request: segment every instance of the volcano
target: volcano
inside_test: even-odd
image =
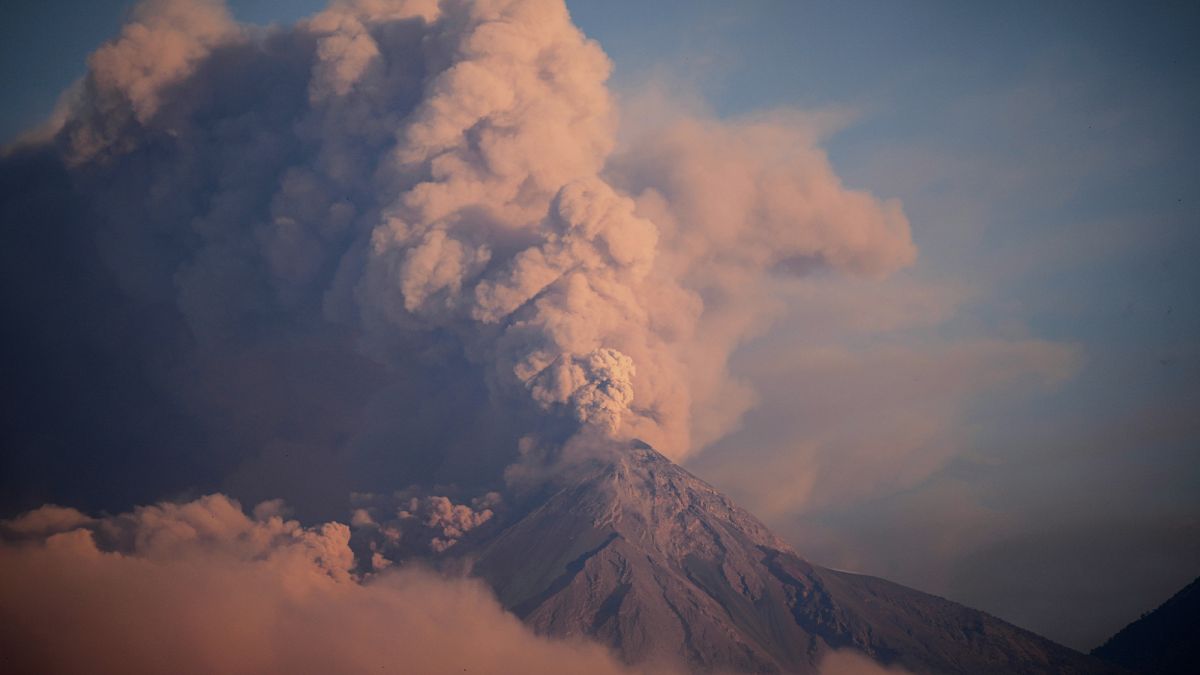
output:
[[[587,638],[610,645],[627,663],[638,664],[673,663],[695,672],[816,673],[823,658],[835,650],[851,650],[914,673],[1102,673],[1123,671],[986,614],[882,579],[819,567],[810,563],[730,499],[646,445],[638,442],[608,458],[587,460],[514,521],[470,545],[474,573],[488,581],[504,605],[542,635]]]

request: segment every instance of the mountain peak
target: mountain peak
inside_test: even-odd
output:
[[[540,633],[558,636],[586,636],[610,645],[629,663],[677,663],[691,670],[707,671],[816,673],[821,660],[833,649],[851,649],[915,672],[976,673],[1106,673],[1106,665],[983,613],[880,579],[813,566],[726,496],[644,444],[636,442],[611,454],[582,463],[534,509],[477,547],[474,572],[489,582],[505,605]]]
[[[645,444],[636,441],[605,459],[595,463],[593,468],[546,502],[542,507],[553,513],[589,508],[596,516],[592,527],[605,528],[671,557],[718,552],[725,537],[745,538],[747,544],[791,552],[790,547],[753,516],[717,490]]]

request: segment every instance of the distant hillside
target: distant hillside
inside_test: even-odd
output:
[[[1092,652],[1094,656],[1139,672],[1160,675],[1190,675],[1200,672],[1200,577],[1152,612],[1125,627]]]

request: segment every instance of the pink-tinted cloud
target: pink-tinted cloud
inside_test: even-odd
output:
[[[911,487],[935,472],[970,443],[965,417],[972,403],[999,392],[1047,390],[1060,384],[1076,372],[1083,360],[1079,346],[1042,340],[974,337],[930,337],[957,316],[970,291],[921,282],[899,281],[882,288],[855,282],[821,280],[796,282],[786,292],[790,311],[770,337],[746,348],[737,361],[737,372],[752,382],[762,397],[747,426],[694,461],[696,469],[746,502],[751,509],[770,520],[880,497]]]
[[[279,516],[279,504],[267,503],[248,518],[236,502],[218,494],[181,504],[166,503],[95,521],[30,541],[0,545],[0,625],[6,672],[19,673],[448,673],[562,673],[616,674],[628,672],[600,647],[577,641],[554,641],[534,636],[517,618],[504,612],[480,582],[448,578],[418,569],[391,571],[362,580],[354,575],[348,527],[333,522],[309,529]],[[35,522],[56,523],[49,531],[62,530],[62,510],[47,506],[5,524],[27,533]]]
[[[655,223],[660,235],[653,286],[642,293],[651,311],[652,325],[662,337],[674,359],[634,359],[642,370],[635,384],[641,400],[661,401],[658,408],[675,414],[661,416],[658,426],[632,421],[634,432],[679,458],[729,433],[755,400],[752,388],[728,372],[729,355],[745,340],[763,331],[785,302],[778,278],[821,270],[845,277],[879,278],[911,264],[916,254],[908,222],[898,204],[844,187],[817,143],[823,122],[791,110],[726,122],[697,114],[681,116],[659,111],[658,121],[638,123],[639,130],[610,164],[608,175],[637,199],[638,213]],[[674,279],[678,290],[661,282]]]
[[[844,186],[818,145],[821,120],[791,111],[727,121],[696,115],[666,115],[616,156],[618,112],[606,83],[612,65],[600,47],[577,30],[561,0],[484,0],[477,2],[338,2],[295,26],[263,30],[237,25],[219,2],[150,1],[139,5],[121,36],[97,51],[56,141],[71,165],[109,185],[150,174],[155,182],[124,202],[101,190],[103,250],[120,283],[154,298],[169,293],[201,342],[218,341],[263,317],[318,312],[310,321],[338,323],[370,355],[386,364],[457,341],[461,359],[480,369],[493,396],[621,438],[641,438],[679,459],[733,429],[754,394],[727,371],[728,359],[737,345],[766,325],[780,300],[772,279],[819,269],[841,276],[878,279],[910,264],[917,252],[901,205]],[[242,58],[269,69],[256,77],[284,83],[267,104],[243,97],[259,80],[242,82],[227,64]],[[162,240],[187,242],[174,262],[154,247]],[[161,276],[142,280],[129,260],[153,261]],[[226,106],[241,113],[221,122],[211,113]],[[163,168],[141,173],[139,161],[164,161]],[[160,209],[144,195],[173,195]],[[189,167],[215,168],[208,178],[197,178]]]

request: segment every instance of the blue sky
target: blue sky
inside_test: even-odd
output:
[[[1087,648],[1200,574],[1200,301],[1200,272],[1193,258],[1200,242],[1200,53],[1194,39],[1200,16],[1194,3],[1081,3],[711,2],[569,1],[576,22],[614,61],[613,87],[630,100],[654,86],[725,118],[786,106],[831,113],[839,123],[823,145],[846,184],[903,202],[920,252],[916,265],[881,285],[847,284],[828,290],[842,300],[825,326],[813,327],[814,299],[804,288],[771,331],[744,348],[736,361],[766,401],[738,432],[692,461],[694,470],[757,510],[814,561],[880,574],[984,609],[1079,648]],[[0,115],[0,136],[10,138],[48,114],[59,92],[83,72],[86,54],[118,30],[128,2],[17,1],[0,31],[0,78],[7,93]],[[761,476],[741,467],[737,444],[755,445],[762,466],[788,466],[789,456],[840,468],[850,447],[886,445],[899,428],[887,419],[918,419],[932,426],[914,435],[902,463],[924,467],[899,481],[849,480],[845,494],[765,501],[752,487]],[[845,391],[854,429],[813,418],[808,429],[790,423],[807,400],[804,382],[825,382],[801,365],[769,379],[780,356],[809,343],[849,350],[863,366],[830,375]],[[238,17],[252,22],[289,21],[317,10],[324,3],[247,1],[230,3]],[[865,327],[849,315],[885,308],[899,312],[887,325]],[[810,435],[820,440],[801,453],[793,441]],[[904,384],[930,371],[938,385]],[[853,401],[870,399],[870,411],[855,409]]]

